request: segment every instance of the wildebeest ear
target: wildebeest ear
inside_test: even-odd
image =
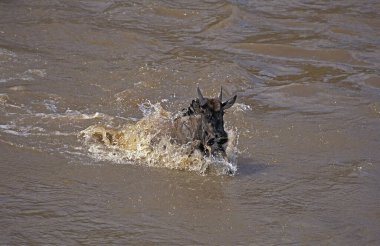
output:
[[[207,102],[207,101],[203,96],[198,86],[197,88],[198,97],[200,105],[200,106],[204,106]]]
[[[225,110],[229,108],[235,103],[237,96],[236,94],[235,96],[223,103],[222,104],[222,109]]]

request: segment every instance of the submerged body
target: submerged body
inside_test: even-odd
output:
[[[127,124],[120,128],[116,128],[100,125],[91,126],[81,132],[80,136],[84,138],[86,143],[92,146],[90,150],[98,156],[115,161],[115,157],[120,162],[130,161],[143,163],[147,165],[160,166],[183,170],[194,170],[204,173],[208,171],[211,166],[217,166],[217,173],[230,175],[236,173],[236,155],[237,151],[235,137],[229,142],[228,135],[224,128],[224,123],[223,118],[224,110],[232,106],[236,99],[236,96],[227,101],[222,103],[220,94],[219,99],[212,99],[204,98],[198,88],[198,98],[192,101],[189,107],[181,112],[178,117],[173,116],[171,113],[163,109],[159,104],[151,105],[150,112],[138,121],[132,124]],[[225,152],[229,146],[230,153]],[[112,155],[108,155],[110,150],[113,151]]]
[[[148,104],[145,109],[149,112],[145,116],[136,122],[126,124],[120,127],[112,127],[98,124],[90,126],[86,129],[80,132],[80,137],[84,142],[92,156],[96,159],[109,161],[119,163],[131,163],[155,167],[163,167],[173,169],[194,171],[201,174],[212,173],[219,175],[232,175],[236,173],[237,156],[237,135],[233,130],[229,131],[231,135],[231,141],[225,144],[225,149],[222,158],[214,158],[218,155],[206,155],[206,150],[199,148],[202,144],[200,131],[202,118],[200,114],[175,116],[171,113],[163,109],[160,104]]]

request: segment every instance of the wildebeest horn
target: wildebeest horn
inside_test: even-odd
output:
[[[222,103],[222,109],[224,110],[229,108],[235,103],[237,96],[236,94],[235,96],[234,96],[228,100],[226,102]]]
[[[219,97],[219,99],[222,103],[222,91],[223,89],[221,85],[221,87]]]
[[[199,101],[201,106],[205,105],[207,101],[206,100],[203,96],[199,88],[200,87],[197,87],[198,97]]]

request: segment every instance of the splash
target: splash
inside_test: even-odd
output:
[[[127,124],[121,127],[115,128],[103,125],[93,125],[80,132],[79,136],[87,147],[90,154],[94,159],[101,161],[110,161],[116,163],[123,164],[127,163],[131,164],[146,165],[152,167],[163,167],[172,169],[192,171],[202,174],[234,175],[237,170],[237,148],[238,136],[235,130],[228,130],[230,139],[226,151],[228,160],[220,159],[212,157],[205,157],[197,150],[193,150],[191,142],[186,144],[180,145],[173,141],[170,134],[173,127],[173,122],[176,115],[164,110],[160,104],[152,104],[149,102],[140,105],[140,109],[143,113],[144,117],[136,122]]]

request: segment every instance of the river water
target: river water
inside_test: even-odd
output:
[[[0,0],[0,245],[36,244],[97,245],[104,244],[153,245],[380,245],[380,4],[377,0],[352,1],[229,1],[207,0],[202,1],[40,0]],[[215,97],[222,84],[226,100],[237,93],[238,101],[225,115],[226,126],[234,137],[232,167],[238,169],[233,176],[220,173],[204,173],[200,168],[191,168],[197,158],[178,164],[184,158],[174,150],[164,154],[145,142],[144,151],[137,149],[150,131],[167,127],[162,120],[187,106],[196,95],[198,84],[206,97]],[[134,138],[137,143],[132,154],[120,146],[105,146],[87,140],[94,129],[109,130]]]

